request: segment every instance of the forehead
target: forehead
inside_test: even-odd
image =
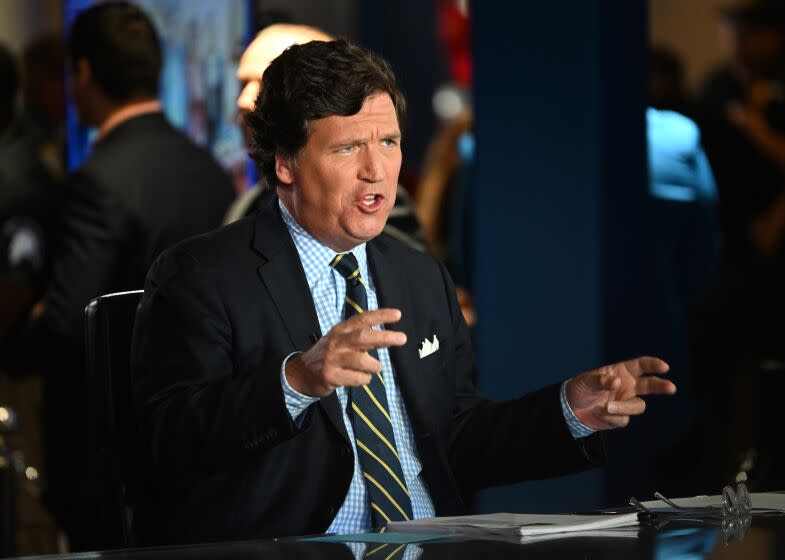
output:
[[[237,71],[237,76],[242,79],[260,79],[264,71],[270,63],[277,55],[271,51],[270,47],[266,45],[267,41],[261,37],[254,40],[249,46],[243,54],[240,60]],[[278,54],[288,46],[282,47]]]
[[[267,66],[287,48],[294,44],[303,44],[315,40],[328,41],[332,38],[320,31],[310,27],[284,24],[276,24],[262,31],[251,43],[241,57],[236,75],[242,79],[260,79]]]
[[[334,115],[315,120],[311,122],[312,137],[316,136],[327,141],[332,140],[347,140],[363,138],[371,136],[396,134],[400,133],[395,107],[388,93],[377,93],[366,98],[360,111],[354,115],[346,116]]]

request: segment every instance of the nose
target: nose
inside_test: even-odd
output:
[[[245,86],[238,97],[236,103],[237,108],[241,111],[246,111],[248,112],[253,111],[260,88],[260,83],[256,80],[250,80]]]
[[[385,177],[385,172],[381,154],[379,153],[378,148],[368,145],[362,152],[362,159],[359,170],[359,178],[365,182],[374,183],[383,181]]]

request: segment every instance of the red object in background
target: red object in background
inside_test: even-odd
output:
[[[450,75],[453,81],[469,90],[471,84],[472,70],[472,62],[470,50],[470,23],[468,11],[462,11],[455,0],[442,0],[438,8],[437,18],[439,35],[445,47],[448,57]]]

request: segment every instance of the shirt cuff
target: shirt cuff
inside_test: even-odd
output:
[[[300,393],[290,386],[285,374],[286,365],[289,359],[302,352],[293,352],[286,357],[283,361],[280,371],[281,382],[286,406],[289,413],[293,421],[296,421],[299,416],[303,413],[308,406],[319,400],[317,397],[313,397]]]
[[[578,418],[576,417],[569,404],[566,395],[566,385],[567,381],[562,383],[560,391],[560,401],[563,414],[571,435],[576,439],[586,437],[597,431],[582,424]]]

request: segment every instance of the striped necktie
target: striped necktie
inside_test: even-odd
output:
[[[403,474],[388,408],[383,375],[381,371],[373,374],[369,385],[348,388],[347,412],[352,422],[357,451],[371,506],[374,527],[382,527],[391,521],[408,520],[412,518],[410,497]],[[345,320],[367,310],[367,294],[355,256],[350,252],[336,255],[330,265],[337,270],[346,281]],[[378,355],[375,349],[370,349],[369,354],[378,360]]]
[[[397,545],[394,543],[386,543],[372,548],[372,545],[368,544],[368,550],[363,557],[363,559],[372,557],[381,560],[399,560],[404,557],[405,552],[409,545],[403,544]]]

